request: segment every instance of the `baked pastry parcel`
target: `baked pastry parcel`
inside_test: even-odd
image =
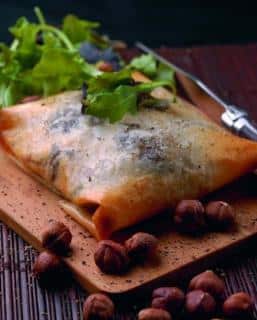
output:
[[[216,125],[198,110],[179,98],[163,108],[141,108],[135,116],[127,115],[119,122],[113,124],[101,119],[82,114],[82,93],[77,91],[63,93],[40,100],[0,110],[1,142],[8,154],[27,172],[40,180],[64,198],[61,204],[69,214],[88,229],[97,239],[109,238],[114,231],[133,225],[157,214],[166,208],[175,206],[179,200],[197,198],[215,190],[257,167],[257,143],[233,135]],[[153,95],[158,98],[171,98],[170,93],[164,89],[154,89]],[[141,74],[135,74],[137,80],[146,80]]]

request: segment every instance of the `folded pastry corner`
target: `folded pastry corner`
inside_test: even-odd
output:
[[[114,124],[88,115],[83,115],[81,111],[81,93],[77,91],[64,93],[44,99],[0,110],[0,141],[7,153],[26,171],[41,180],[50,188],[61,195],[65,200],[61,202],[62,207],[75,219],[99,239],[109,238],[113,232],[132,225],[149,218],[168,207],[174,207],[180,199],[199,198],[223,186],[257,167],[257,143],[233,135],[216,125],[195,108],[178,98],[176,102],[170,103],[169,107],[162,110],[151,108],[141,108],[136,116],[127,115],[119,122]],[[156,97],[168,96],[168,92],[161,89],[153,92]]]

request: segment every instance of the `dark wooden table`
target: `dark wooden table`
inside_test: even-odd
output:
[[[82,319],[82,306],[86,293],[74,282],[69,289],[61,292],[51,292],[40,289],[31,272],[32,266],[37,253],[13,232],[0,222],[0,320],[75,320]],[[203,80],[222,97],[233,103],[243,107],[248,110],[252,118],[257,122],[257,44],[251,44],[242,46],[222,46],[201,47],[186,49],[171,49],[163,48],[159,51],[167,58],[197,75]],[[226,295],[241,290],[249,292],[255,299],[255,307],[251,319],[257,319],[257,244],[247,246],[239,254],[229,259],[219,266],[218,271],[224,276],[226,284]],[[138,308],[142,307],[146,302],[142,299],[142,301],[130,301],[125,304],[119,304],[115,319],[134,319]],[[134,53],[133,49],[130,53]]]

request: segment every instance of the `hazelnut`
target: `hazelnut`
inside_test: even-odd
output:
[[[156,250],[158,242],[157,238],[154,236],[150,234],[141,232],[139,232],[135,234],[125,242],[125,246],[130,257],[137,260],[142,260],[154,254]]]
[[[185,306],[187,313],[193,316],[202,317],[208,317],[212,315],[215,311],[216,307],[216,303],[213,297],[208,293],[201,290],[195,290],[190,292],[186,295],[186,299]]]
[[[166,310],[154,308],[148,308],[141,310],[138,314],[138,320],[170,320],[172,319],[171,316]]]
[[[248,312],[250,309],[253,303],[251,298],[248,294],[243,292],[241,292],[233,294],[226,299],[223,305],[223,311],[225,316],[231,317],[236,316],[240,316]]]
[[[87,299],[85,301],[83,307],[83,318],[84,320],[93,319],[102,319],[106,320],[111,318],[113,316],[115,307],[112,301],[107,295],[99,293],[95,294],[93,294],[89,295]]]
[[[232,206],[225,202],[221,201],[211,201],[213,202],[209,202],[205,209],[206,213],[206,218],[209,225],[214,228],[221,229],[227,228],[235,223],[235,212]]]
[[[66,227],[63,223],[56,221],[54,221],[50,223],[49,224],[42,234],[42,243],[43,247],[52,251],[58,254],[63,254],[68,251],[72,237],[72,235],[70,231],[67,226]]]
[[[189,289],[190,291],[199,289],[209,293],[215,297],[220,297],[224,294],[225,286],[223,280],[216,275],[213,271],[209,270],[205,271],[205,272],[201,273],[193,278],[192,279],[189,284]]]
[[[98,267],[105,273],[112,274],[118,274],[123,272],[127,269],[129,262],[129,258],[126,250],[125,247],[113,241],[109,240],[105,240],[99,242],[97,249],[94,255],[95,262]]]
[[[97,65],[98,70],[105,72],[111,72],[113,71],[113,67],[111,63],[104,61],[100,61]]]
[[[191,233],[197,233],[203,231],[203,228],[204,230],[206,226],[205,219],[205,215],[204,208],[201,202],[197,200],[183,200],[178,203],[178,204],[175,210],[174,218],[174,222],[175,224],[181,231]]]
[[[33,272],[34,276],[38,279],[41,285],[45,287],[57,286],[61,285],[60,281],[65,270],[64,266],[61,260],[58,256],[51,252],[47,251],[42,251],[44,252],[40,253],[35,262],[33,268]]]
[[[172,313],[174,312],[178,312],[182,307],[184,302],[185,296],[182,290],[178,288],[174,287],[162,287],[153,291],[152,298],[152,306],[153,308],[157,308],[164,309]]]

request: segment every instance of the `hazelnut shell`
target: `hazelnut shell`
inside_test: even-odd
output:
[[[138,320],[172,320],[172,318],[171,316],[166,310],[154,308],[149,308],[141,310],[138,314]]]
[[[95,319],[103,319],[107,320],[111,318],[114,314],[115,307],[112,301],[107,295],[99,293],[95,293],[97,294],[92,294],[88,296],[88,297],[85,301],[83,307],[83,318],[84,320]]]
[[[205,213],[204,208],[201,202],[197,200],[183,200],[178,203],[178,204],[175,209],[174,218],[174,222],[176,226],[180,231],[190,233],[201,233],[206,228]]]
[[[138,260],[143,260],[151,256],[155,253],[157,247],[158,241],[156,237],[150,234],[141,232],[139,232],[135,234],[125,242],[125,246],[128,253],[131,258]]]
[[[152,296],[152,306],[153,308],[157,308],[164,309],[171,313],[176,313],[182,308],[185,298],[185,296],[182,290],[178,288],[174,287],[161,287],[154,290]]]
[[[70,231],[67,226],[66,226],[61,222],[57,221],[53,221],[49,223],[49,224],[43,232],[42,235],[42,243],[43,247],[56,253],[61,255],[66,253],[69,249],[72,238],[72,235]]]
[[[213,201],[208,203],[205,209],[206,214],[206,218],[209,226],[215,229],[220,230],[227,228],[235,224],[235,211],[233,207],[227,203],[222,201]]]
[[[68,271],[65,267],[60,258],[60,257],[53,253],[48,251],[43,251],[39,255],[35,261],[33,268],[33,274],[39,281],[40,286],[51,289],[62,288],[68,285],[71,278],[71,276]]]
[[[216,297],[220,297],[224,294],[225,286],[223,280],[216,275],[213,271],[209,270],[205,271],[205,272],[201,273],[193,278],[192,279],[189,284],[189,290],[202,290],[209,293],[214,296]]]
[[[247,293],[243,292],[240,292],[233,294],[226,299],[223,305],[223,311],[225,316],[232,317],[242,316],[250,310],[253,303],[252,299],[251,298]]]
[[[129,258],[126,250],[125,247],[120,244],[110,240],[102,240],[104,241],[100,241],[94,255],[95,262],[99,269],[105,273],[110,274],[118,274],[122,273],[127,270],[129,263]]]
[[[201,290],[195,290],[190,292],[186,295],[185,308],[188,314],[192,316],[205,317],[207,317],[212,316],[216,309],[216,303],[213,297],[208,293]]]

